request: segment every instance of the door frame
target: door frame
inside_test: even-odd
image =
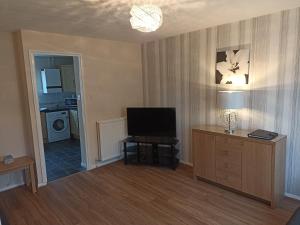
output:
[[[83,82],[83,74],[82,58],[81,54],[76,53],[62,52],[45,51],[33,50],[29,50],[30,72],[31,73],[32,91],[34,110],[30,113],[34,114],[30,117],[35,119],[35,121],[32,121],[32,127],[31,127],[33,142],[37,143],[37,146],[34,145],[33,147],[35,159],[35,163],[40,166],[36,166],[38,174],[41,174],[41,179],[43,180],[38,180],[39,186],[43,186],[47,184],[46,162],[45,161],[44,146],[42,133],[40,111],[38,94],[37,89],[37,76],[35,68],[35,56],[66,56],[73,57],[73,63],[75,71],[75,79],[79,81],[76,82],[76,90],[79,90],[80,94],[76,93],[78,101],[78,109],[81,113],[79,118],[80,136],[81,154],[83,151],[86,155],[82,156],[82,165],[86,167],[87,170],[91,169],[91,165],[89,160],[88,147],[88,141],[86,127],[86,116],[85,97],[84,99],[85,94]],[[76,74],[77,69],[79,74]],[[35,129],[33,128],[35,125]],[[83,160],[85,161],[83,164]]]

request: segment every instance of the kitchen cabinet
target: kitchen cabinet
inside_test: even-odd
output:
[[[41,75],[43,92],[44,94],[51,93],[61,93],[62,91],[61,78],[61,74],[59,69],[42,69],[41,71]]]
[[[76,92],[76,86],[75,81],[74,66],[72,65],[63,65],[61,66],[61,70],[62,86],[63,92]]]
[[[42,133],[43,139],[43,143],[48,143],[48,136],[47,127],[46,118],[46,114],[45,112],[41,112],[40,114],[41,122]]]
[[[79,128],[78,111],[77,109],[71,109],[69,110],[70,120],[70,125],[71,133],[72,137],[76,139],[80,139]]]

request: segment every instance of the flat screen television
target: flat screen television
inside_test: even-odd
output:
[[[175,108],[127,108],[127,114],[128,136],[141,136],[162,137],[176,137],[176,112]]]

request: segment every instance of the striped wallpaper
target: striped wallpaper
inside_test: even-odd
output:
[[[227,85],[226,88],[247,90],[248,107],[240,112],[240,126],[245,129],[253,129],[260,128],[279,132],[288,135],[287,158],[287,175],[286,192],[300,196],[300,68],[300,8],[291,10],[238,22],[205,29],[143,44],[142,48],[143,60],[143,72],[144,102],[146,106],[171,106],[177,108],[177,116],[178,136],[181,142],[181,160],[188,162],[192,161],[190,134],[191,127],[200,124],[220,124],[220,114],[216,108],[216,90],[225,88],[215,84],[215,67],[216,49],[236,47],[250,47],[250,70],[249,85],[237,86]]]

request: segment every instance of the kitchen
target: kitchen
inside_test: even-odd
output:
[[[79,119],[77,103],[78,90],[76,88],[76,83],[74,67],[74,61],[72,56],[44,55],[34,57],[36,77],[36,84],[39,103],[41,123],[41,127],[43,138],[47,177],[48,182],[85,170],[85,168],[82,162],[80,142],[80,134]]]

